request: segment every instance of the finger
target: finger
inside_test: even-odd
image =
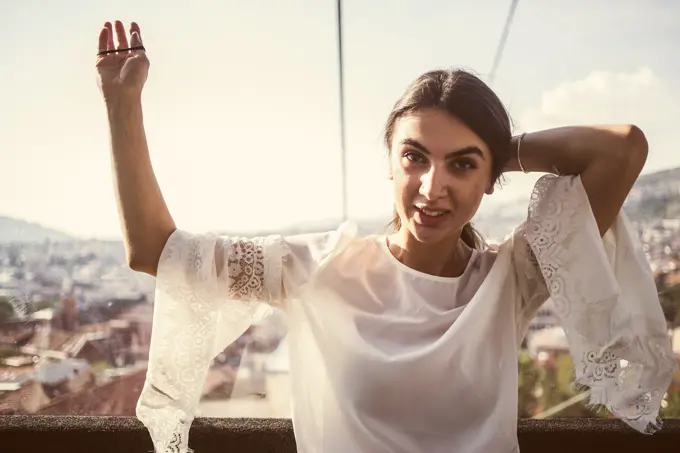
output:
[[[106,50],[113,50],[115,49],[113,36],[113,28],[111,23],[106,21],[105,26],[107,29],[107,37]]]
[[[117,49],[123,49],[128,48],[128,41],[126,32],[123,25],[121,21],[116,21],[115,24],[116,36],[118,44]]]
[[[143,45],[140,37],[137,31],[131,31],[130,47],[136,47],[141,46]],[[135,52],[139,52],[142,50],[135,50],[137,51],[132,51]]]
[[[107,48],[108,34],[108,30],[106,27],[102,27],[102,28],[99,35],[98,44],[98,52],[105,51]]]
[[[138,36],[139,40],[139,45],[142,45],[141,36],[141,31],[139,25],[135,22],[131,22],[130,29],[130,34],[132,35],[133,32],[136,32]]]

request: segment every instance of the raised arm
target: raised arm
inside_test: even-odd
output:
[[[519,153],[522,164],[525,170],[580,176],[601,235],[605,234],[615,220],[628,194],[645,164],[648,148],[646,139],[642,131],[634,125],[616,125],[614,126],[564,127],[526,134],[521,140]],[[520,170],[517,158],[517,136],[512,141],[513,157],[506,168],[507,172]]]
[[[527,170],[559,174],[563,177],[543,177],[536,183],[526,221],[512,234],[513,260],[520,297],[517,304],[519,333],[525,333],[531,319],[545,300],[550,298],[566,334],[574,366],[576,386],[589,388],[588,406],[604,406],[618,418],[640,432],[653,433],[661,427],[659,416],[663,396],[671,383],[677,365],[668,336],[667,324],[660,304],[651,270],[635,231],[627,221],[621,207],[643,166],[647,155],[647,142],[641,130],[633,125],[618,126],[566,127],[538,132],[512,139],[514,157],[507,170],[521,170],[516,153],[519,140],[521,164]],[[600,239],[606,232],[608,240]]]
[[[100,32],[98,45],[99,51],[96,63],[99,79],[99,86],[104,98],[110,129],[110,145],[115,189],[128,263],[132,269],[155,276],[160,256],[168,237],[177,229],[164,200],[153,170],[144,129],[141,96],[148,72],[149,62],[143,49],[139,25],[131,23],[129,45],[127,35],[122,23],[116,20],[115,29],[118,46],[114,44],[112,24],[107,22]],[[131,47],[139,49],[106,52]]]

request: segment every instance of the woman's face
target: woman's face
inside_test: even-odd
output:
[[[492,156],[487,144],[460,120],[438,109],[425,109],[400,118],[395,124],[390,151],[390,178],[394,183],[396,207],[403,226],[420,242],[435,243],[454,235],[458,235],[464,225],[470,221],[476,212],[485,193],[493,193],[492,168]]]

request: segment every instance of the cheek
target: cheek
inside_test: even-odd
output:
[[[481,185],[479,187],[475,188],[475,190],[470,192],[466,201],[466,204],[468,208],[470,216],[474,216],[479,208],[486,191],[485,192],[486,187]]]
[[[451,185],[453,198],[457,199],[454,201],[461,206],[465,205],[474,208],[479,205],[487,189],[488,183],[486,178],[481,177],[467,180],[459,180],[453,181]]]
[[[488,185],[487,178],[481,177],[472,179],[465,184],[465,191],[467,192],[468,196],[473,197],[482,196]]]
[[[410,175],[406,174],[402,171],[393,175],[394,196],[395,200],[398,205],[410,205],[419,192],[420,183],[419,179]]]

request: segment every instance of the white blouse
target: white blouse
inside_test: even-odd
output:
[[[146,382],[136,412],[149,430],[157,452],[188,452],[188,434],[211,360],[255,321],[266,317],[278,305],[288,312],[292,391],[292,416],[299,453],[382,453],[517,452],[518,349],[530,321],[542,303],[551,297],[569,340],[578,385],[590,388],[589,404],[602,406],[637,430],[650,433],[659,428],[658,410],[676,367],[667,328],[648,263],[622,212],[602,240],[579,177],[541,177],[533,192],[527,218],[503,244],[475,251],[463,275],[454,279],[428,275],[406,267],[392,256],[382,236],[358,237],[355,225],[346,222],[335,232],[284,237],[239,238],[189,234],[178,230],[169,238],[159,263],[149,364]]]

